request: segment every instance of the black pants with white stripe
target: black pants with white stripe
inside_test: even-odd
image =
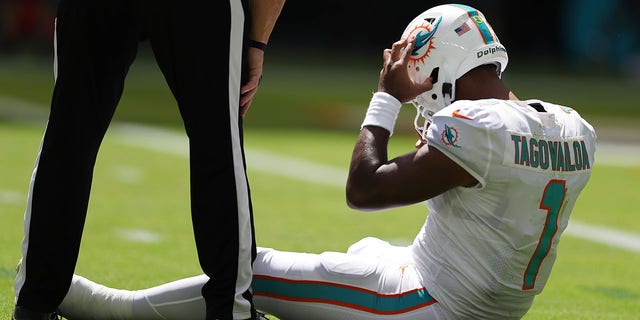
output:
[[[203,288],[209,319],[251,318],[252,298],[249,290],[255,249],[252,210],[245,169],[241,118],[238,111],[244,47],[244,31],[249,28],[248,0],[204,1],[190,0],[60,0],[57,13],[55,41],[56,54],[55,79],[50,114],[32,178],[25,217],[25,236],[23,242],[23,262],[15,281],[17,305],[39,311],[50,312],[56,309],[68,290],[77,259],[88,205],[94,167],[100,146],[122,94],[127,73],[136,56],[139,43],[148,40],[167,83],[177,102],[189,142],[192,219],[199,260],[204,272],[212,279]]]

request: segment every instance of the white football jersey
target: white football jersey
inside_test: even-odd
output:
[[[429,214],[425,224],[413,243],[413,255],[429,293],[445,306],[453,315],[464,318],[519,319],[528,311],[536,294],[540,293],[548,280],[556,255],[560,237],[567,226],[570,214],[581,191],[588,181],[594,162],[596,135],[593,127],[571,108],[536,100],[522,101],[486,100],[458,101],[436,113],[428,130],[428,145],[441,151],[480,181],[476,187],[457,187],[427,201]]]

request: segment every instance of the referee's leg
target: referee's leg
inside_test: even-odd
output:
[[[94,166],[99,146],[110,121],[123,88],[123,81],[128,68],[135,55],[137,37],[128,36],[131,26],[127,24],[127,8],[118,5],[127,2],[122,0],[61,0],[59,4],[55,32],[55,85],[52,97],[50,114],[33,172],[24,219],[23,259],[14,283],[16,295],[16,315],[21,310],[29,310],[39,313],[53,312],[62,301],[69,287],[77,260],[88,204]]]
[[[204,285],[202,293],[207,304],[207,319],[248,319],[253,317],[252,297],[249,289],[252,275],[251,265],[254,258],[255,246],[249,189],[245,172],[241,120],[239,113],[239,96],[244,16],[243,8],[239,0],[221,1],[188,1],[168,7],[170,23],[159,25],[152,19],[150,36],[153,49],[161,69],[177,101],[189,140],[192,220],[199,259],[203,272],[212,279]],[[158,18],[168,14],[157,11]]]

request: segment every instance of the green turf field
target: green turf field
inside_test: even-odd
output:
[[[401,243],[410,242],[428,214],[422,204],[380,213],[362,213],[347,208],[344,197],[344,181],[352,146],[371,91],[375,88],[378,70],[347,68],[300,69],[273,64],[267,66],[264,85],[247,118],[246,145],[256,224],[258,245],[287,250],[317,252],[328,250],[341,251],[358,239],[370,235]],[[188,166],[182,133],[172,99],[153,65],[141,63],[134,68],[114,124],[104,142],[96,167],[90,204],[77,272],[89,278],[113,287],[135,289],[151,286],[199,273],[190,222],[188,198]],[[530,320],[565,319],[637,319],[640,312],[640,252],[638,248],[640,202],[634,201],[640,187],[640,164],[623,166],[606,161],[593,167],[592,179],[576,205],[572,218],[576,225],[612,229],[616,235],[626,235],[627,247],[591,239],[600,228],[589,234],[575,230],[564,237],[554,271],[548,284],[525,319]],[[0,141],[2,154],[0,172],[0,319],[9,319],[14,297],[12,286],[23,233],[22,222],[29,180],[43,129],[52,82],[51,67],[45,62],[12,61],[0,64]],[[640,113],[625,102],[636,101],[639,94],[630,83],[604,84],[584,78],[555,78],[542,82],[543,76],[515,77],[511,81],[527,90],[513,89],[527,96],[542,96],[561,103],[565,94],[572,105],[586,105],[584,114],[599,128],[634,127]],[[411,149],[415,138],[400,129],[392,141],[390,152],[396,154]],[[153,141],[139,141],[152,128],[163,128]],[[146,127],[122,127],[121,121],[144,123]],[[578,95],[576,88],[589,86],[586,95]],[[603,105],[612,110],[609,114],[601,110]],[[414,115],[410,109],[403,121]],[[621,96],[622,89],[630,92]],[[616,118],[628,113],[630,117]]]

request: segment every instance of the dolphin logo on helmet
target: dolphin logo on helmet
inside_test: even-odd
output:
[[[432,47],[431,40],[436,31],[441,20],[441,16],[435,23],[416,27],[417,34],[415,36],[415,45],[411,55],[411,59],[421,59],[425,56],[427,56]],[[427,31],[424,34],[423,31]],[[426,50],[422,50],[426,47]]]

